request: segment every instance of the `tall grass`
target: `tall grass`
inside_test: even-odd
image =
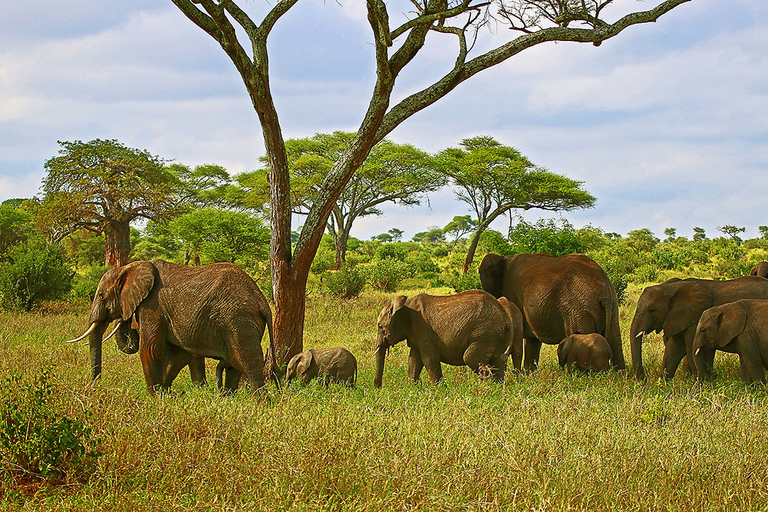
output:
[[[348,302],[313,294],[308,301],[305,347],[346,345],[359,360],[358,386],[270,388],[268,395],[258,399],[246,393],[220,398],[213,386],[194,388],[185,369],[177,379],[172,392],[154,399],[146,394],[139,356],[122,355],[112,343],[105,345],[103,378],[93,386],[88,383],[88,347],[61,343],[85,329],[87,310],[44,314],[0,313],[0,370],[5,374],[21,371],[34,375],[50,366],[62,409],[75,414],[87,409],[103,453],[90,480],[67,487],[40,487],[34,494],[15,488],[11,479],[0,480],[0,508],[11,510],[301,510],[765,510],[768,506],[768,404],[765,390],[743,386],[738,379],[738,362],[733,355],[718,356],[715,366],[720,376],[715,382],[702,384],[681,374],[668,384],[650,376],[648,383],[637,383],[627,371],[593,376],[568,375],[558,367],[554,347],[543,347],[541,368],[534,374],[508,374],[504,385],[481,381],[464,368],[444,367],[445,383],[437,386],[407,382],[405,342],[394,348],[387,359],[382,389],[372,387],[376,315],[394,294],[367,292]],[[662,342],[652,335],[644,352],[648,374],[658,376]],[[621,313],[626,358],[629,325],[640,288],[631,286]]]

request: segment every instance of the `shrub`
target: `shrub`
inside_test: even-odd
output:
[[[638,283],[643,283],[655,281],[658,279],[659,273],[659,269],[655,265],[651,264],[646,264],[636,268],[631,277],[631,281]]]
[[[453,274],[449,279],[447,284],[453,288],[456,292],[460,292],[473,289],[482,289],[478,271],[476,269],[470,268],[466,274],[458,272]]]
[[[90,267],[87,270],[81,274],[76,274],[74,277],[70,294],[72,297],[79,298],[85,298],[89,300],[92,300],[101,277],[104,274],[108,267],[100,266]]]
[[[45,371],[32,382],[27,382],[18,375],[8,377],[0,387],[0,449],[7,464],[0,466],[0,471],[8,472],[20,482],[43,479],[48,481],[85,480],[94,472],[96,459],[102,454],[97,449],[100,443],[92,437],[92,429],[84,423],[88,418],[70,418],[54,411],[56,404],[52,402],[54,389],[48,380],[49,370]]]
[[[400,283],[409,275],[411,268],[406,262],[393,259],[383,259],[370,264],[366,269],[368,283],[369,282],[374,289],[390,292],[395,291]]]
[[[341,298],[348,299],[358,296],[363,289],[366,283],[366,275],[359,268],[348,265],[345,265],[337,271],[325,272],[322,276],[322,282],[325,289],[330,293]]]
[[[59,247],[47,243],[43,240],[34,238],[27,241],[17,244],[8,251],[5,263],[0,266],[0,297],[5,308],[29,311],[43,300],[55,300],[61,298],[70,290],[74,273],[66,266]]]

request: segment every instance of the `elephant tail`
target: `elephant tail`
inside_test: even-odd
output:
[[[608,342],[611,348],[611,361],[615,369],[625,369],[626,365],[623,353],[621,338],[621,333],[618,315],[618,303],[612,298],[605,298],[601,300],[601,304],[604,310],[605,318],[605,332],[604,336]]]

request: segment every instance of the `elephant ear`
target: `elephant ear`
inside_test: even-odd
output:
[[[312,352],[308,350],[300,355],[296,368],[296,376],[301,379],[304,384],[307,384],[311,377],[313,368],[314,369],[318,366]]]
[[[122,318],[124,321],[129,319],[134,313],[137,307],[147,296],[151,290],[154,283],[155,268],[150,262],[142,261],[127,264],[123,267],[118,278],[120,287],[119,296]]]
[[[557,353],[560,367],[565,367],[567,361],[567,357],[572,347],[573,341],[573,337],[569,336],[559,343],[557,349]]]
[[[717,340],[718,344],[721,348],[727,345],[737,336],[742,333],[746,325],[747,315],[742,305],[738,303],[734,303],[726,306],[718,317],[717,322]]]
[[[395,297],[392,302],[391,307],[391,317],[393,318],[397,312],[401,310],[405,305],[407,298],[405,295],[401,295]]]
[[[692,325],[696,326],[703,311],[712,306],[712,296],[701,284],[693,282],[681,282],[670,299],[665,320],[663,326],[665,338],[680,333]]]
[[[489,253],[483,259],[478,269],[481,283],[482,289],[497,298],[501,297],[503,292],[503,285],[506,257],[497,254]]]

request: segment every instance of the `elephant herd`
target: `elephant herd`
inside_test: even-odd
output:
[[[586,371],[625,370],[616,293],[604,270],[588,256],[577,254],[555,257],[543,254],[486,255],[479,268],[482,288],[448,296],[418,295],[414,297],[397,296],[378,314],[374,386],[381,387],[387,349],[406,339],[409,348],[408,376],[417,382],[424,368],[434,384],[442,379],[441,363],[468,367],[480,375],[502,382],[510,356],[514,369],[536,370],[542,343],[556,345],[560,366]],[[149,393],[168,388],[184,366],[189,366],[193,383],[205,383],[204,357],[217,359],[217,387],[224,393],[233,392],[244,378],[255,392],[265,385],[265,374],[280,384],[278,367],[266,369],[260,340],[268,330],[270,349],[274,354],[271,308],[253,279],[234,264],[220,263],[195,268],[158,260],[140,261],[108,270],[100,281],[93,300],[87,332],[71,342],[89,338],[92,380],[101,374],[102,343],[115,334],[119,349],[128,354],[139,352]],[[676,278],[645,288],[640,297],[630,330],[630,345],[634,375],[641,380],[646,377],[641,354],[644,334],[663,331],[664,349],[662,376],[670,380],[683,359],[688,370],[702,378],[712,378],[715,350],[738,353],[744,382],[765,382],[764,370],[768,365],[768,326],[768,263],[762,262],[749,276],[727,281]],[[353,354],[341,347],[307,350],[291,358],[286,369],[286,380],[355,383],[358,364]],[[116,328],[104,339],[107,326],[117,319]]]

